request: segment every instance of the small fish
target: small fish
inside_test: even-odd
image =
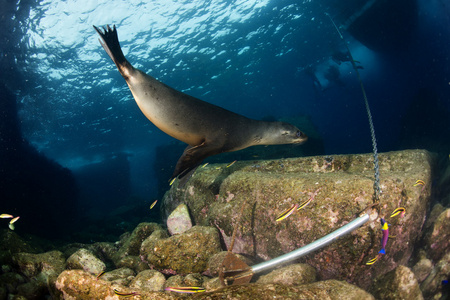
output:
[[[2,214],[1,213],[0,218],[13,218],[13,215],[7,214]]]
[[[14,218],[10,221],[10,224],[13,224],[21,217],[19,216]]]
[[[202,168],[205,168],[209,163],[208,162],[204,164],[203,163]]]
[[[176,177],[172,179],[169,183],[170,186],[173,184],[176,179]]]
[[[388,224],[382,217],[380,220],[382,227],[382,236],[381,245],[381,249],[379,252],[379,254],[386,254],[385,248],[389,237],[389,233]]]
[[[425,182],[421,180],[417,180],[415,184],[412,186],[416,186],[420,185],[424,186],[425,184]]]
[[[158,200],[156,200],[150,205],[150,209],[155,208],[153,207],[157,204]]]
[[[297,210],[300,210],[306,206],[312,201],[313,197],[310,197],[310,198],[302,203],[298,206]]]
[[[14,224],[11,224],[10,222],[9,227],[11,230],[14,230],[15,228]]]
[[[100,277],[104,275],[105,273],[105,271],[100,272],[96,277],[97,282],[98,281]]]
[[[201,287],[167,287],[166,286],[165,291],[170,291],[180,293],[194,293],[205,292],[206,290],[205,288]]]
[[[366,261],[366,265],[371,265],[375,263],[378,259],[379,255],[376,256],[376,257],[372,259],[367,262]]]
[[[135,296],[136,295],[140,295],[136,292],[124,293],[119,291],[116,289],[114,289],[114,293],[119,296],[126,298]]]
[[[227,168],[231,167],[232,165],[236,163],[237,160],[232,161],[234,162],[229,163],[226,167]]]
[[[388,228],[389,224],[382,218],[380,220],[382,227],[382,232],[381,249],[376,257],[366,262],[366,265],[371,265],[375,263],[379,258],[382,255],[386,254],[386,250],[385,249],[389,236],[389,232]]]
[[[400,214],[400,217],[403,217],[405,215],[406,211],[406,209],[402,207],[399,207],[395,209],[392,213],[390,217],[391,218],[396,216]]]
[[[290,208],[284,211],[277,217],[276,221],[280,221],[288,217],[298,208],[298,204],[293,204]]]

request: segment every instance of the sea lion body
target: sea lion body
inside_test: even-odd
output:
[[[99,33],[104,43],[100,42],[108,54],[115,63],[130,89],[134,98],[140,109],[149,120],[160,129],[171,136],[190,145],[185,150],[178,162],[172,177],[182,177],[194,170],[206,157],[224,152],[237,151],[251,146],[258,145],[301,143],[307,140],[307,136],[294,126],[290,124],[281,122],[269,122],[253,120],[196,98],[176,90],[135,68],[125,59],[120,47],[115,26],[111,29],[108,25],[104,32],[94,26],[95,30]]]

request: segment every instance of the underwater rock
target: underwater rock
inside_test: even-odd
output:
[[[443,286],[443,281],[449,279],[450,275],[450,253],[446,253],[443,257],[434,267],[429,276],[421,283],[420,287],[422,291],[423,295],[426,299],[443,299],[440,294],[442,294]]]
[[[447,209],[438,216],[431,229],[426,233],[425,238],[425,249],[429,257],[435,262],[440,260],[444,254],[445,254],[449,251],[450,243],[450,209]]]
[[[109,272],[104,273],[99,279],[100,280],[104,280],[109,281],[115,284],[126,286],[134,279],[136,274],[132,269],[123,267],[125,268],[121,268],[113,270]]]
[[[195,299],[335,299],[358,300],[362,299],[367,300],[375,300],[373,296],[356,286],[343,281],[331,280],[327,280],[298,286],[288,286],[277,284],[251,284],[230,286],[205,294],[202,293],[195,295]]]
[[[210,165],[198,169],[183,188],[177,188],[177,181],[166,194],[163,203],[166,215],[181,203],[186,203],[193,218],[193,224],[218,227],[225,243],[229,248],[233,229],[238,228],[233,251],[267,261],[306,245],[341,227],[351,221],[362,211],[373,204],[374,167],[372,154],[347,155],[320,156],[262,161],[239,161],[229,168],[224,165]],[[390,271],[400,264],[406,264],[421,233],[430,197],[432,167],[435,157],[425,150],[406,150],[379,154],[379,169],[382,192],[380,196],[379,217],[376,212],[371,214],[371,220],[359,229],[324,248],[306,256],[298,262],[308,263],[316,269],[320,278],[346,280],[362,287],[369,287],[372,278]],[[379,254],[381,234],[380,216],[389,221],[391,234],[396,235],[396,239],[389,239],[386,249],[387,253],[370,267],[364,263]],[[294,204],[300,204],[310,199],[310,204],[277,223],[277,216]],[[407,208],[405,217],[388,218],[393,210],[401,206]],[[425,185],[414,186],[419,178]]]
[[[21,284],[25,283],[25,278],[19,274],[13,272],[9,272],[0,275],[0,282],[5,288],[7,292],[11,294],[15,294],[17,291],[17,287]]]
[[[380,276],[374,280],[374,282],[369,291],[378,299],[414,299],[418,300],[423,298],[418,282],[413,272],[409,268],[405,266],[399,265],[397,268],[385,274]]]
[[[92,274],[96,275],[105,270],[106,268],[105,264],[99,259],[90,251],[86,249],[82,248],[77,251],[68,258],[66,262],[66,269],[81,269]]]
[[[312,283],[317,281],[317,273],[314,268],[307,264],[293,264],[277,269],[271,272],[266,275],[259,277],[256,283],[263,284],[282,284],[288,286],[294,286],[304,284]]]
[[[86,248],[94,253],[97,257],[103,261],[113,261],[114,254],[116,253],[118,249],[113,243],[107,242],[98,242],[93,244],[86,247]]]
[[[441,205],[440,203],[436,203],[431,210],[431,211],[427,217],[424,227],[426,229],[428,229],[433,226],[437,219],[441,214],[441,213],[445,211],[446,208]]]
[[[17,265],[20,272],[30,279],[35,278],[42,273],[45,281],[49,275],[53,274],[57,274],[61,273],[64,269],[65,263],[65,259],[63,254],[59,251],[51,251],[44,253],[39,254],[23,253],[18,253],[13,256],[13,262]]]
[[[147,255],[147,260],[152,267],[157,269],[166,274],[172,274],[179,273],[184,274],[202,272],[207,269],[207,263],[210,257],[214,254],[221,251],[219,236],[216,228],[201,226],[194,226],[183,234],[175,235],[165,239],[157,240],[153,247]]]
[[[7,292],[6,288],[0,285],[0,300],[6,300],[7,298]]]
[[[17,289],[18,294],[24,297],[28,300],[39,300],[45,298],[45,296],[48,292],[48,289],[45,283],[41,281],[32,281],[25,283],[18,286]]]
[[[124,257],[115,263],[116,267],[121,268],[123,267],[132,269],[137,273],[138,273],[147,269],[149,269],[149,267],[146,262],[141,261],[140,257],[132,255]]]
[[[178,275],[172,276],[168,278],[165,284],[165,287],[172,286],[180,287],[181,286],[187,287],[191,286],[200,287],[205,287],[206,283],[209,281],[211,281],[208,277],[204,276],[199,273],[193,273],[185,276],[183,275]]]
[[[30,244],[26,242],[15,232],[8,229],[0,229],[0,250],[9,252],[9,258],[12,256],[10,255],[21,252],[28,253],[36,253],[40,250],[35,248],[30,245]],[[0,258],[2,263],[7,260],[3,255]],[[10,262],[10,260],[7,261]]]
[[[425,279],[430,273],[433,268],[433,265],[431,260],[425,257],[421,257],[417,263],[413,266],[412,270],[414,273],[419,283],[423,282]]]
[[[154,248],[155,243],[159,240],[164,239],[169,237],[169,235],[166,230],[156,230],[148,237],[142,242],[140,250],[140,259],[143,261],[147,262],[147,256],[150,251]]]
[[[189,215],[188,207],[184,204],[180,204],[168,217],[167,220],[167,227],[170,234],[171,235],[180,234],[185,232],[191,228],[192,228],[192,223],[191,219]]]
[[[140,299],[150,299],[171,300],[175,299],[171,295],[161,292],[149,292],[135,288],[133,289],[113,284],[109,281],[99,280],[97,281],[96,277],[82,270],[66,270],[60,274],[55,284],[59,294],[54,296],[54,299],[74,299],[81,300],[104,299],[122,299],[114,293],[114,289],[124,293],[129,293],[136,292],[140,294]]]
[[[161,273],[155,270],[146,270],[139,273],[129,284],[129,288],[136,288],[151,292],[163,291],[165,282],[166,281],[165,276]]]
[[[116,254],[113,255],[113,260],[117,267],[119,267],[118,262],[125,257],[131,255],[135,256],[139,255],[141,245],[143,241],[155,231],[164,229],[158,224],[156,223],[140,223],[133,231],[124,241],[122,246],[119,249]]]

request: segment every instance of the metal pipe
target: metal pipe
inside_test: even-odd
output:
[[[253,273],[258,273],[271,268],[275,267],[279,265],[299,258],[323,247],[329,244],[335,240],[349,233],[358,228],[364,224],[369,220],[369,214],[364,214],[364,215],[354,220],[329,234],[305,246],[268,261],[252,266],[251,269]]]

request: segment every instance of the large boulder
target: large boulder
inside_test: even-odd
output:
[[[358,300],[362,299],[369,300],[375,300],[373,296],[356,286],[343,281],[331,280],[327,280],[308,284],[296,286],[290,286],[278,284],[251,284],[231,286],[208,293],[201,293],[194,296],[193,299],[293,299],[339,299]]]
[[[153,248],[148,249],[149,253],[141,253],[152,267],[166,274],[175,274],[179,273],[183,274],[192,273],[203,272],[207,270],[207,264],[209,259],[215,254],[221,251],[219,236],[217,229],[211,227],[199,226],[195,226],[181,234],[175,235],[165,239],[158,239],[154,244]]]
[[[238,227],[233,252],[249,255],[258,259],[269,260],[308,244],[350,222],[362,211],[373,203],[374,166],[372,154],[355,154],[296,158],[266,161],[241,161],[230,167],[223,165],[210,165],[198,169],[183,188],[179,188],[176,182],[164,197],[163,211],[166,216],[182,202],[187,205],[196,225],[213,226],[218,228],[226,245],[230,245],[233,229]],[[382,193],[379,200],[379,213],[372,213],[370,221],[358,230],[323,249],[307,256],[301,260],[315,268],[320,278],[346,280],[367,288],[372,278],[393,270],[397,265],[406,264],[413,250],[413,245],[418,238],[424,221],[430,197],[432,154],[423,150],[407,150],[379,154],[379,168]],[[386,254],[370,267],[364,264],[376,255],[380,249],[381,232],[380,217],[386,218],[390,225],[390,232],[397,237],[388,241]],[[277,222],[277,216],[292,205],[301,203],[312,198],[311,203],[284,220]],[[406,207],[406,215],[402,218],[388,218],[393,210],[400,206]],[[425,181],[425,185],[415,185],[418,179]]]

